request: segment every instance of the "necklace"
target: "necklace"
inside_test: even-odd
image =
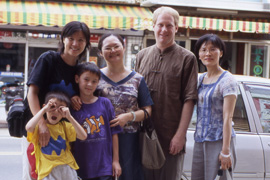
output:
[[[215,80],[219,77],[221,68],[219,67],[216,74],[212,75],[211,80],[209,77],[207,72],[206,77],[210,82],[206,84],[211,84],[216,81],[213,80]]]

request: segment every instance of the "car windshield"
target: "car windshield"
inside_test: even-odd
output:
[[[0,76],[0,81],[7,83],[15,83],[17,80],[17,82],[21,82],[25,80],[21,77],[14,77],[2,76],[1,78]]]

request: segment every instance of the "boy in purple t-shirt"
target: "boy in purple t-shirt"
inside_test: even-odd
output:
[[[117,176],[118,178],[121,174],[121,168],[119,162],[118,137],[118,133],[122,131],[120,126],[110,128],[110,120],[114,119],[115,116],[113,107],[109,99],[102,97],[96,97],[94,94],[100,79],[100,70],[94,63],[84,63],[79,65],[75,76],[75,80],[79,85],[81,106],[79,111],[72,111],[73,116],[83,127],[87,133],[88,137],[85,141],[77,140],[74,144],[74,156],[80,168],[78,171],[78,176],[84,180],[92,179],[97,180],[112,180],[112,176]]]

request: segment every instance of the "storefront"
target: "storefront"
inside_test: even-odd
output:
[[[138,51],[142,43],[145,29],[150,29],[152,22],[152,12],[147,8],[132,6],[126,6],[90,4],[51,2],[29,1],[17,1],[9,0],[0,2],[0,71],[20,72],[24,73],[25,83],[38,57],[44,52],[50,50],[57,50],[60,38],[60,33],[63,26],[67,23],[74,20],[84,22],[89,26],[91,33],[91,51],[81,60],[94,62],[100,67],[105,67],[105,62],[102,58],[98,56],[97,45],[99,39],[101,35],[107,32],[114,32],[122,35],[125,40],[126,45],[125,64],[132,69],[135,59],[135,55]]]
[[[203,35],[207,33],[213,33],[219,35],[225,42],[227,49],[227,55],[225,58],[229,61],[227,66],[230,71],[235,74],[241,74],[253,76],[257,76],[269,78],[270,69],[270,23],[268,22],[257,20],[243,20],[225,19],[209,17],[195,17],[180,15],[179,24],[179,30],[176,36],[176,42],[180,45],[192,51],[194,50],[194,46],[198,38]],[[154,35],[152,31],[146,31],[144,41],[144,47],[150,46],[155,43],[154,39]],[[203,72],[205,68],[200,68],[200,71]]]
[[[94,61],[100,67],[105,67],[105,62],[102,58],[98,56],[97,45],[100,35],[109,31],[116,32],[124,37],[126,45],[125,63],[127,67],[133,68],[135,61],[135,55],[141,48],[149,46],[155,43],[154,36],[152,29],[152,13],[150,9],[136,6],[102,5],[100,4],[75,3],[50,2],[30,1],[21,1],[8,0],[0,2],[0,71],[22,72],[26,81],[35,61],[44,52],[50,50],[57,50],[60,37],[61,28],[69,21],[76,20],[84,22],[89,26],[91,33],[91,50],[83,60]],[[202,35],[206,33],[213,33],[217,34],[225,41],[228,51],[226,59],[229,61],[228,68],[232,73],[266,77],[269,78],[270,40],[270,23],[265,21],[227,19],[208,17],[196,17],[181,15],[180,12],[179,30],[176,36],[176,42],[180,45],[192,51],[197,39]]]

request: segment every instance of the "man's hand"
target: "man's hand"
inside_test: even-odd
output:
[[[185,143],[185,138],[182,138],[182,139],[179,137],[178,137],[175,135],[172,139],[170,143],[170,147],[169,152],[170,154],[175,155],[181,152],[181,151],[184,147]]]

